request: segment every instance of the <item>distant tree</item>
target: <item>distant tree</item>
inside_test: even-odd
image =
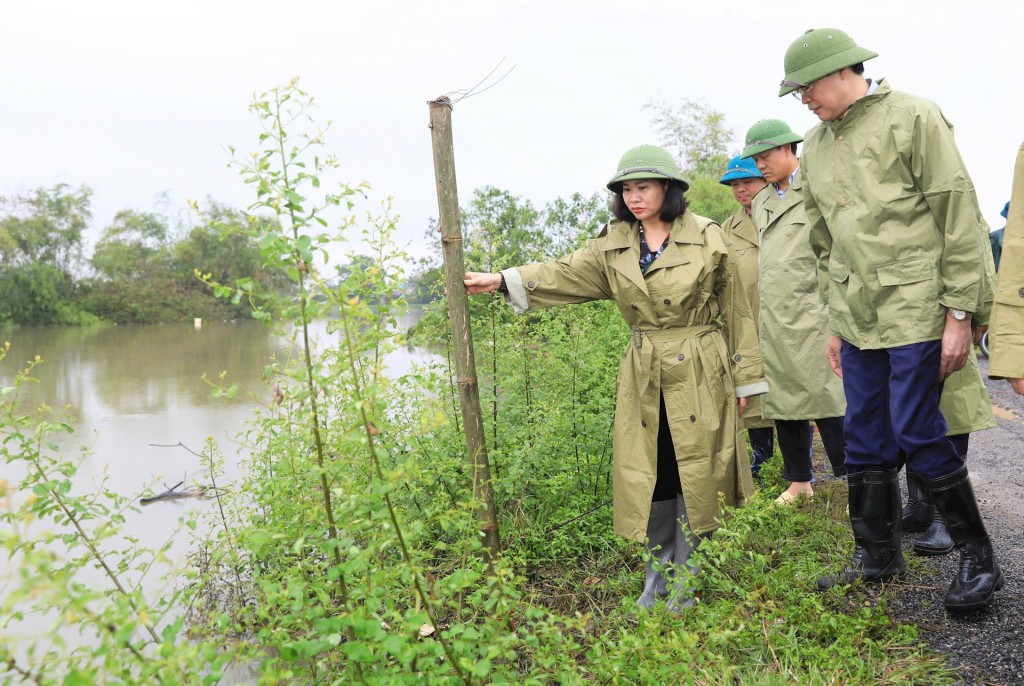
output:
[[[173,260],[181,279],[194,279],[194,271],[198,269],[201,273],[212,273],[215,280],[224,283],[231,283],[238,278],[251,275],[260,269],[261,262],[258,248],[244,231],[248,221],[243,213],[211,200],[202,213],[201,220],[174,247]]]
[[[601,228],[611,218],[608,195],[594,194],[587,198],[576,192],[569,199],[557,198],[546,206],[542,214],[544,233],[547,245],[544,251],[546,257],[551,258],[566,254],[580,247],[589,239],[597,236]]]
[[[689,202],[690,210],[695,214],[709,218],[720,223],[739,208],[728,187],[719,183],[720,175],[714,177],[700,176],[691,176],[689,180],[690,188],[686,195]]]
[[[254,294],[258,296],[264,289],[275,292],[282,292],[292,287],[283,269],[274,270],[264,267],[264,261],[259,248],[249,231],[250,223],[270,222],[276,220],[247,214],[209,199],[208,206],[201,213],[199,223],[189,231],[183,239],[174,245],[172,263],[179,278],[191,288],[208,292],[208,287],[194,276],[197,270],[202,274],[210,274],[213,281],[224,284],[233,284],[239,279],[251,279]],[[248,303],[240,302],[234,305],[237,316],[251,316],[251,309]]]
[[[678,105],[673,106],[663,102],[653,101],[643,107],[653,113],[653,123],[659,134],[659,140],[676,158],[681,165],[681,171],[692,176],[721,176],[730,157],[728,150],[735,133],[725,126],[725,115],[708,107],[705,103],[683,97]]]
[[[168,226],[165,217],[151,213],[142,213],[125,209],[116,215],[111,225],[106,228],[96,246],[90,262],[97,273],[111,280],[135,279],[145,276],[153,276],[154,270],[166,274],[169,264]]]
[[[466,264],[470,270],[495,270],[549,259],[570,253],[598,234],[610,217],[607,197],[601,193],[586,197],[578,193],[566,198],[557,198],[538,212],[530,202],[505,191],[489,186],[474,191],[469,207],[462,209],[461,219],[467,239]],[[438,253],[420,259],[412,269],[406,292],[410,303],[426,303],[439,298],[443,292],[444,275]],[[427,232],[428,239],[436,242],[438,234],[436,222],[432,221]]]
[[[659,135],[659,141],[676,159],[684,176],[691,186],[687,196],[694,214],[706,216],[720,222],[735,210],[736,205],[727,186],[719,184],[718,180],[724,172],[731,156],[728,150],[730,142],[734,137],[734,132],[725,125],[725,115],[710,108],[702,102],[684,98],[676,105],[654,101],[648,103],[644,108],[652,112],[652,121]]]
[[[475,269],[490,271],[539,260],[545,252],[545,238],[539,223],[540,215],[529,201],[488,185],[475,190],[468,206],[462,213],[463,231],[466,237],[466,262]]]
[[[81,315],[73,301],[76,274],[82,265],[82,236],[91,219],[90,203],[92,192],[85,184],[75,191],[66,184],[59,184],[50,188],[39,188],[28,194],[0,199],[0,300],[0,321],[8,321],[22,325],[44,325],[78,322]]]

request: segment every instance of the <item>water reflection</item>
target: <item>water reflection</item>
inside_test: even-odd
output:
[[[77,492],[93,492],[100,481],[107,478],[106,487],[135,500],[148,485],[159,491],[185,478],[189,482],[207,485],[200,458],[181,447],[166,447],[182,444],[198,453],[209,436],[217,441],[224,459],[225,475],[217,484],[230,484],[247,452],[237,438],[258,407],[271,402],[271,394],[262,377],[263,367],[286,354],[290,342],[256,321],[225,323],[206,323],[198,330],[192,325],[115,326],[101,329],[63,328],[22,328],[0,334],[12,344],[8,357],[0,365],[0,381],[5,387],[37,355],[43,360],[32,374],[35,381],[22,387],[22,408],[28,412],[44,404],[54,408],[68,407],[74,416],[75,433],[52,436],[63,456],[71,457],[87,446],[91,454],[81,462],[74,487]],[[180,517],[198,514],[213,507],[213,500],[169,500],[149,505],[129,515],[122,534],[137,537],[142,545],[154,550],[174,538],[168,557],[179,569],[185,562],[190,537],[177,533]],[[31,616],[9,627],[17,652],[27,650],[27,643],[47,625],[44,617]],[[389,375],[403,375],[414,362],[431,360],[434,356],[422,350],[399,349],[386,358]],[[214,380],[226,369],[226,384],[239,384],[239,393],[233,398],[215,398],[202,377],[204,373]],[[338,334],[327,334],[327,322],[316,322],[310,332],[317,348],[338,344]],[[17,574],[16,561],[0,559],[0,587]],[[86,571],[94,576],[79,581],[104,585],[108,583],[98,570]],[[11,466],[3,465],[4,477],[17,482],[20,476]],[[400,324],[406,329],[418,319],[419,311],[413,311]],[[248,677],[236,675],[221,683],[255,683]],[[64,636],[72,645],[80,639]]]
[[[36,404],[45,402],[53,406],[69,405],[83,409],[101,405],[105,411],[120,414],[151,414],[167,410],[172,404],[186,402],[200,407],[223,402],[212,397],[210,388],[200,380],[204,372],[214,378],[223,370],[228,370],[231,377],[243,382],[250,392],[261,384],[260,371],[285,344],[257,321],[206,324],[200,330],[190,325],[117,326],[100,329],[50,329],[24,328],[7,333],[12,350],[0,368],[5,383],[20,366],[37,355],[44,361],[34,376],[39,380],[27,389],[26,401]],[[244,396],[229,402],[246,403]]]

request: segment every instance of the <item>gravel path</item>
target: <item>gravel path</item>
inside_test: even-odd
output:
[[[960,674],[959,684],[966,686],[997,686],[1024,685],[1024,523],[1024,398],[1013,393],[1005,381],[989,381],[988,385],[997,414],[998,427],[971,435],[967,467],[1006,582],[990,609],[964,615],[948,614],[942,606],[942,596],[958,569],[959,556],[956,551],[946,556],[924,558],[911,553],[915,534],[904,534],[904,551],[908,559],[908,573],[900,584],[890,586],[889,613],[894,620],[919,624],[924,642],[947,657]],[[979,359],[983,375],[987,374],[987,360]]]

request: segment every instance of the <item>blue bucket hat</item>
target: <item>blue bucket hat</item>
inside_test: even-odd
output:
[[[728,164],[726,173],[722,176],[719,182],[724,185],[730,185],[730,181],[747,178],[763,178],[763,176],[757,168],[753,159],[736,156],[731,159]]]
[[[1010,205],[1010,201],[1007,201],[1003,209],[1000,214],[1003,218],[1007,218]]]

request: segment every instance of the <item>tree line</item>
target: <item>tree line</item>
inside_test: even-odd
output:
[[[208,200],[190,227],[163,213],[122,209],[104,229],[90,256],[85,255],[84,234],[92,222],[90,187],[59,184],[0,199],[0,325],[84,325],[106,322],[121,324],[189,321],[196,317],[221,320],[251,317],[251,309],[245,301],[219,299],[207,282],[230,283],[249,278],[255,290],[281,291],[291,287],[286,274],[261,267],[259,246],[252,240],[252,222],[272,221]],[[530,201],[491,186],[475,190],[469,206],[463,210],[463,226],[483,244],[503,246],[500,254],[466,254],[477,269],[493,270],[559,255],[579,247],[579,240],[594,236],[600,225],[581,232],[581,223],[607,219],[607,198],[601,194],[560,198],[538,211]],[[723,115],[696,101],[683,99],[678,105],[656,102],[647,104],[661,143],[674,153],[691,186],[688,196],[692,212],[722,221],[736,208],[728,189],[716,182],[726,166],[732,131],[725,127]],[[424,303],[439,297],[442,275],[437,258],[416,264],[401,291],[412,303]],[[356,256],[350,264],[338,266],[338,277],[363,270],[365,258]],[[429,240],[436,240],[436,225],[428,229]],[[500,233],[501,240],[487,240]]]
[[[251,316],[248,304],[217,299],[209,287],[197,277],[197,271],[222,282],[250,278],[264,288],[279,289],[288,286],[283,274],[269,272],[261,268],[259,250],[242,229],[253,221],[264,221],[210,200],[193,227],[182,227],[162,213],[120,210],[102,233],[90,257],[85,255],[84,234],[92,219],[91,208],[92,190],[86,185],[59,184],[0,199],[0,325],[82,325],[100,322],[137,323],[188,321],[195,317],[229,319]]]

